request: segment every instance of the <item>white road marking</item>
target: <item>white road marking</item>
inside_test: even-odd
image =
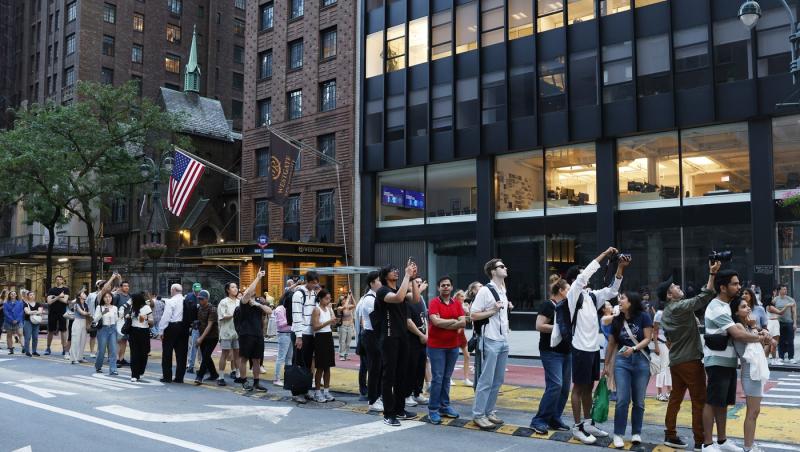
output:
[[[21,383],[16,383],[12,385],[17,388],[26,390],[34,394],[44,398],[53,398],[59,395],[76,395],[76,393],[65,391],[58,389],[48,389],[37,386],[34,386]]]
[[[17,449],[11,452],[32,452],[32,449],[30,445],[22,448]]]
[[[800,451],[800,447],[791,445],[776,443],[771,443],[758,441],[758,445],[770,449],[778,449],[783,450]]]
[[[766,393],[768,394],[764,394],[764,398],[774,398],[793,399],[800,399],[800,396],[796,396],[779,394],[772,394]],[[770,391],[770,392],[774,391],[774,389]]]
[[[0,362],[8,361],[12,361],[14,359],[0,359]]]
[[[52,406],[31,400],[0,392],[0,398],[39,409],[66,416],[78,419],[83,422],[89,422],[145,438],[158,441],[191,450],[203,452],[223,452],[222,450],[164,435],[111,421],[75,411]]]
[[[109,378],[79,375],[74,375],[68,378],[81,382],[103,388],[135,389],[139,389],[138,385],[134,383],[127,383]]]
[[[796,389],[786,388],[774,387],[769,390],[769,392],[798,392],[798,390]]]
[[[45,385],[57,386],[60,389],[69,389],[94,392],[102,392],[102,389],[92,387],[81,384],[64,381],[63,379],[59,379],[36,377],[37,378],[32,378],[21,380],[22,383],[35,384],[38,386]]]
[[[351,426],[347,426],[339,429],[317,433],[299,438],[295,438],[263,445],[241,451],[239,452],[283,452],[289,450],[293,452],[309,452],[349,443],[363,439],[376,437],[385,434],[421,426],[426,424],[418,421],[402,421],[402,425],[398,427],[389,426],[380,421]]]
[[[766,401],[762,402],[762,405],[771,406],[779,406],[796,407],[800,407],[800,403],[791,403],[771,402]]]
[[[275,424],[288,415],[292,408],[286,407],[252,406],[216,405],[208,405],[208,407],[220,409],[219,410],[199,413],[182,413],[174,414],[146,412],[118,405],[110,405],[95,408],[98,410],[122,417],[139,421],[165,423],[192,422],[225,419],[252,416],[256,416]]]

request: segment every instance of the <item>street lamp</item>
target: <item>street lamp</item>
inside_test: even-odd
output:
[[[162,170],[168,173],[172,172],[174,161],[172,157],[164,153],[158,165],[153,159],[148,156],[143,156],[143,161],[140,166],[140,171],[143,178],[152,177],[152,183],[149,224],[149,230],[151,237],[150,243],[159,243],[159,235],[162,230],[167,228],[167,222],[164,214],[160,191],[161,173]],[[152,272],[152,290],[154,295],[158,295],[157,278],[157,259],[154,258]]]
[[[794,12],[785,0],[780,0],[790,18],[790,32],[789,39],[791,55],[790,70],[792,77],[793,84],[798,86],[798,76],[800,76],[800,62],[797,57],[798,51],[798,41],[800,41],[800,34]],[[738,16],[744,25],[751,29],[756,25],[761,16],[761,8],[759,4],[756,0],[746,0],[741,5],[739,11]],[[800,103],[796,102],[790,103],[780,103],[776,106],[798,106]]]

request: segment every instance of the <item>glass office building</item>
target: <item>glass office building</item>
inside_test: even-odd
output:
[[[361,263],[400,265],[412,255],[430,281],[449,273],[461,289],[474,280],[485,280],[481,265],[497,255],[510,267],[509,293],[517,308],[512,321],[519,328],[533,328],[533,313],[546,298],[547,276],[589,261],[610,244],[632,254],[635,262],[626,274],[625,288],[654,290],[658,282],[673,274],[690,290],[698,290],[707,277],[707,255],[713,250],[733,250],[732,267],[766,290],[781,280],[800,293],[800,218],[778,204],[800,187],[800,108],[775,108],[794,91],[789,69],[788,17],[778,0],[762,0],[763,17],[751,31],[737,19],[739,2],[718,0],[369,0],[361,3],[360,144],[362,190]],[[604,284],[602,273],[592,283]]]

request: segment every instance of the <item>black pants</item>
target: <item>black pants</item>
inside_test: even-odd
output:
[[[199,346],[199,348],[201,355],[201,363],[198,371],[196,375],[197,379],[202,380],[206,373],[208,372],[212,380],[216,380],[219,376],[212,358],[212,354],[216,346],[218,341],[217,337],[210,338],[206,337]]]
[[[185,374],[187,361],[189,332],[180,321],[169,324],[164,333],[162,356],[162,377],[167,381],[172,381],[172,359],[174,351],[176,362],[175,376],[174,381],[182,382]]]
[[[362,329],[359,334],[356,346],[356,353],[359,354],[359,374],[358,378],[359,386],[359,394],[362,396],[368,396],[368,388],[367,377],[369,365],[369,358],[366,352],[366,347],[364,342],[364,338],[366,330]]]
[[[405,412],[405,397],[407,384],[406,379],[406,368],[408,360],[408,342],[406,337],[382,337],[380,345],[383,369],[382,376],[382,392],[384,408],[384,417],[395,417]]]
[[[382,362],[380,349],[378,345],[378,341],[377,334],[371,330],[365,330],[363,338],[364,342],[364,347],[366,351],[366,358],[368,363],[367,376],[367,392],[370,405],[375,403],[381,395],[382,391]]]
[[[148,328],[132,327],[129,336],[129,341],[131,361],[131,373],[133,378],[139,378],[143,375],[145,371],[150,350],[150,332]]]
[[[409,335],[408,340],[409,352],[408,359],[408,363],[406,367],[407,373],[405,378],[407,382],[406,392],[405,396],[418,396],[422,393],[427,359],[426,346],[420,343],[418,336],[414,335]]]
[[[794,336],[793,323],[789,322],[779,322],[780,330],[780,341],[778,345],[778,350],[779,356],[782,360],[788,354],[789,359],[794,359]]]

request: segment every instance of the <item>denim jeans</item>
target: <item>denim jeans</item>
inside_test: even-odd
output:
[[[197,344],[197,339],[199,338],[200,334],[198,329],[192,329],[191,336],[191,348],[189,357],[189,361],[187,367],[194,370],[197,357],[197,353],[199,348]]]
[[[570,393],[571,365],[571,353],[564,354],[551,351],[541,351],[541,359],[545,373],[546,387],[540,402],[538,411],[531,421],[531,426],[536,425],[544,427],[550,427],[560,421]]]
[[[29,320],[24,320],[23,326],[24,344],[23,349],[23,353],[33,353],[37,351],[38,344],[38,340],[40,325],[31,323]]]
[[[280,380],[281,374],[281,370],[287,362],[291,364],[293,357],[294,345],[291,339],[291,332],[279,332],[277,336],[278,346],[278,353],[276,359],[274,380]]]
[[[430,361],[431,369],[430,398],[428,404],[428,408],[431,413],[450,406],[450,382],[459,354],[459,348],[435,348],[427,347],[427,353]]]
[[[475,391],[475,398],[472,410],[473,418],[490,415],[494,410],[500,388],[504,382],[505,368],[509,352],[508,341],[495,341],[482,336],[479,347],[481,347],[482,359],[481,373],[478,379]]]
[[[117,351],[117,332],[116,325],[105,325],[97,333],[98,347],[98,351],[95,363],[95,367],[97,370],[101,370],[105,357],[106,347],[110,348],[109,349],[110,374],[117,371],[116,363]]]
[[[650,376],[649,363],[646,357],[639,351],[629,357],[625,357],[619,354],[616,356],[614,374],[617,391],[617,397],[614,421],[614,434],[623,436],[626,432],[629,405],[633,402],[631,413],[631,428],[632,434],[641,434],[645,407],[645,395]]]

